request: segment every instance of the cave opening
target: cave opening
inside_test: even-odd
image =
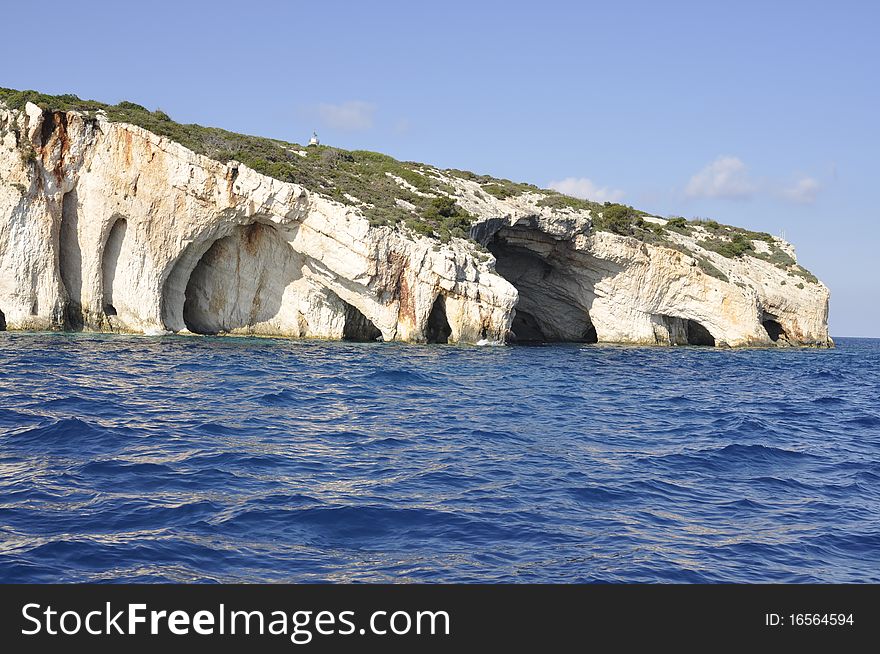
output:
[[[514,316],[511,327],[512,337],[513,341],[520,344],[540,344],[548,341],[537,320],[533,315],[521,309],[517,309]]]
[[[222,320],[220,316],[220,308],[219,298],[215,299],[217,278],[216,264],[223,256],[223,239],[215,240],[198,261],[187,281],[184,291],[183,320],[186,329],[193,333],[205,335],[215,335],[223,330]]]
[[[72,330],[82,330],[84,326],[82,310],[82,252],[79,240],[78,221],[78,202],[76,190],[72,190],[64,194],[62,201],[58,254],[60,279],[66,291],[68,300],[64,310],[64,319],[65,329]]]
[[[112,226],[106,241],[102,261],[102,274],[103,310],[106,316],[116,316],[117,312],[114,302],[114,283],[116,279],[119,260],[127,230],[127,220],[119,217]]]
[[[707,328],[695,320],[688,319],[687,322],[687,341],[688,345],[697,346],[705,346],[714,347],[716,343],[714,338]]]
[[[774,319],[765,317],[762,324],[772,342],[777,343],[780,339],[787,340],[787,335],[779,322]]]
[[[435,300],[428,318],[426,330],[426,339],[429,344],[445,344],[449,342],[452,331],[448,321],[446,313],[445,298],[444,294],[439,294]]]
[[[587,328],[584,333],[582,337],[582,343],[593,344],[598,343],[598,335],[595,326],[591,323]]]
[[[214,289],[210,288],[213,269],[212,263],[218,256],[216,252],[222,239],[213,243],[204,255],[200,258],[186,284],[184,292],[183,321],[186,329],[193,333],[205,335],[215,335],[223,330],[219,312],[218,302],[213,298]]]
[[[381,339],[382,335],[381,331],[362,312],[352,305],[343,300],[345,307],[345,319],[343,331],[343,340],[347,341],[362,342],[371,342]]]
[[[487,247],[496,259],[496,271],[516,288],[519,296],[510,330],[509,341],[515,344],[535,344],[559,342],[598,343],[598,335],[585,304],[591,299],[583,293],[583,281],[576,278],[562,266],[556,265],[552,256],[554,244],[541,242],[533,232],[504,229],[494,235]]]
[[[6,331],[7,329],[7,325],[5,315],[1,310],[0,313],[0,331]]]
[[[196,334],[211,335],[236,331],[252,334],[261,325],[278,316],[286,287],[300,276],[296,256],[289,245],[273,226],[260,223],[236,227],[232,233],[200,246],[192,252],[185,252],[172,271],[164,286],[163,311],[167,328],[177,331],[184,328]],[[198,252],[203,250],[203,254],[193,263]],[[188,266],[193,266],[191,272],[187,275]]]

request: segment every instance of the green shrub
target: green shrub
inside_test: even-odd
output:
[[[116,106],[117,109],[126,111],[147,112],[146,108],[141,105],[127,101],[120,101]]]
[[[706,229],[710,231],[717,232],[722,230],[722,225],[714,220],[698,219],[694,219],[693,223]]]
[[[446,218],[452,217],[458,215],[458,207],[454,199],[446,196],[441,196],[433,199],[431,203],[434,212],[441,217]]]
[[[407,227],[418,234],[429,236],[433,235],[434,231],[433,226],[426,222],[414,218],[410,218],[405,223]]]
[[[492,177],[488,175],[479,175],[468,170],[452,169],[445,169],[444,172],[448,175],[469,181],[477,182],[481,184],[488,183],[497,183],[503,181]]]
[[[447,169],[443,171],[452,176],[453,176],[470,181],[479,181],[479,176],[472,172],[468,170],[452,169]]]
[[[504,199],[517,196],[529,191],[535,192],[539,191],[538,187],[530,184],[512,182],[512,181],[504,179],[495,179],[488,183],[483,183],[482,187],[484,191],[499,199]]]
[[[572,209],[580,211],[588,211],[595,214],[602,210],[602,205],[595,202],[561,194],[555,191],[540,188],[540,192],[546,196],[537,202],[537,206],[542,207],[548,207],[552,209]]]
[[[502,185],[493,183],[483,185],[482,187],[485,192],[499,199],[504,199],[513,195],[513,192],[508,188]]]
[[[768,253],[763,252],[759,253],[757,252],[753,253],[753,256],[769,262],[781,269],[786,269],[796,263],[794,259],[783,250],[775,245],[771,245],[771,251]]]
[[[730,229],[737,231],[743,234],[743,235],[751,240],[760,240],[771,244],[775,244],[775,239],[771,234],[764,232],[757,232],[740,228],[730,227]]]
[[[78,110],[88,112],[106,108],[107,104],[89,100],[82,100],[75,95],[67,94],[56,96],[47,95],[31,90],[19,91],[12,89],[0,88],[0,100],[12,109],[23,110],[27,102],[31,102],[45,110],[60,111]]]
[[[601,211],[601,215],[594,219],[594,226],[603,231],[609,231],[621,235],[633,235],[635,227],[640,227],[645,224],[640,214],[639,216],[632,207],[620,204],[606,202]]]
[[[801,266],[797,265],[794,270],[794,274],[804,279],[810,283],[816,284],[820,282],[817,277]]]
[[[702,241],[698,244],[707,249],[716,252],[727,258],[736,258],[754,250],[751,240],[748,239],[740,233],[736,232],[730,238],[730,240],[724,240],[717,238]]]
[[[711,262],[708,258],[700,256],[695,256],[698,266],[702,271],[711,276],[719,279],[725,282],[729,282],[729,278]]]

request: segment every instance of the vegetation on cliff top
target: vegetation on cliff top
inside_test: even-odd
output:
[[[261,173],[283,181],[296,183],[346,204],[356,204],[374,226],[404,224],[418,233],[436,236],[445,241],[452,236],[467,238],[473,217],[456,204],[450,187],[429,173],[429,168],[411,162],[403,163],[383,154],[361,150],[349,151],[325,146],[307,147],[272,139],[241,134],[195,124],[179,124],[161,110],[151,111],[140,105],[125,101],[112,105],[68,95],[51,96],[32,91],[0,90],[0,100],[11,108],[22,109],[29,101],[48,111],[79,111],[91,116],[103,111],[109,121],[133,124],[170,139],[198,153],[220,161],[236,160]],[[396,180],[403,180],[405,188]]]
[[[111,121],[133,124],[170,139],[198,153],[220,161],[238,161],[261,173],[283,181],[296,183],[346,204],[358,206],[373,226],[405,226],[414,232],[448,241],[450,237],[467,238],[474,218],[456,202],[455,192],[432,167],[414,162],[402,162],[384,154],[361,150],[349,151],[327,146],[307,147],[278,140],[235,133],[218,128],[174,122],[162,109],[151,111],[140,105],[125,101],[112,105],[92,100],[83,100],[71,94],[53,96],[35,92],[0,88],[0,100],[10,108],[22,110],[29,101],[48,111],[78,111],[93,117],[100,111]],[[767,233],[751,231],[707,220],[687,220],[681,217],[669,218],[665,225],[644,220],[650,215],[624,204],[595,202],[565,195],[553,190],[456,169],[446,169],[442,174],[478,183],[482,192],[502,200],[530,193],[542,195],[536,205],[555,211],[589,211],[594,229],[635,237],[645,242],[673,247],[694,256],[703,270],[716,277],[727,279],[707,258],[691,252],[675,241],[673,234],[677,233],[699,239],[699,246],[728,258],[751,256],[762,259],[809,281],[816,281],[815,277],[797,264]],[[755,250],[753,241],[767,242],[767,252]]]

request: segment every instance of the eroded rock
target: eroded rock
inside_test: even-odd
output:
[[[0,329],[74,329],[144,333],[189,332],[432,342],[576,341],[651,344],[780,345],[830,345],[827,330],[828,290],[819,282],[797,280],[767,261],[752,257],[729,259],[702,249],[696,239],[678,235],[678,249],[592,229],[590,211],[556,211],[540,204],[542,195],[532,191],[501,200],[482,192],[479,184],[431,168],[429,172],[454,190],[457,203],[477,218],[471,235],[489,250],[455,237],[446,244],[393,227],[372,227],[357,205],[344,205],[308,188],[270,178],[234,161],[219,163],[141,128],[75,112],[45,112],[30,103],[22,112],[0,106]],[[727,279],[705,273],[695,256],[709,260]]]

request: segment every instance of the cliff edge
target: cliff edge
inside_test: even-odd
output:
[[[396,160],[377,153],[304,146],[172,122],[165,114],[127,103],[111,106],[75,98],[0,89],[0,329],[83,330],[143,333],[224,333],[424,342],[558,341],[745,346],[832,345],[827,329],[828,289],[797,263],[792,246],[776,237],[707,221],[659,218],[622,205],[589,203],[525,184]]]

